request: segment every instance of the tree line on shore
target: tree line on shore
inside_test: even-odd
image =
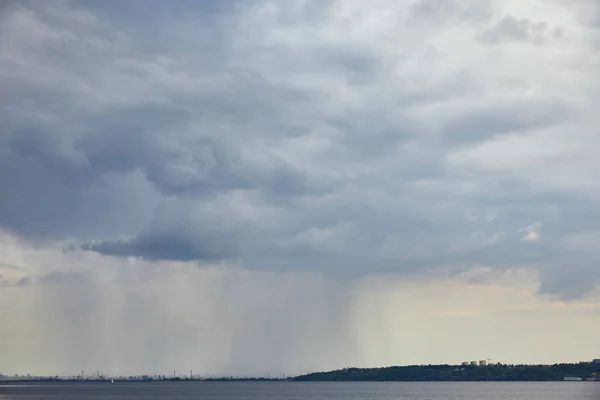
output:
[[[450,365],[427,365],[399,366],[379,368],[347,368],[333,371],[312,373],[295,377],[294,381],[555,381],[562,380],[566,377],[578,377],[591,380],[600,374],[600,364],[585,362],[572,364],[536,365],[510,365],[496,364],[484,366],[466,365],[462,366]]]

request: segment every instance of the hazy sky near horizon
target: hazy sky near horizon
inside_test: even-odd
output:
[[[600,269],[598,265],[600,233],[600,3],[590,0],[348,0],[112,1],[4,1],[0,6],[0,350],[0,373],[73,373],[82,369],[115,373],[186,371],[220,374],[288,374],[347,366],[449,362],[487,358],[508,362],[573,361],[600,357]]]

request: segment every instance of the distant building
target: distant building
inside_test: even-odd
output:
[[[479,363],[480,366],[485,366],[487,365],[487,361],[485,360],[480,360]]]
[[[463,361],[462,364],[464,366],[466,366],[470,364],[470,362],[468,361]]]
[[[479,365],[477,363],[477,361],[471,361],[470,364],[475,366]]]
[[[595,364],[600,364],[600,359],[594,359],[592,362]]]

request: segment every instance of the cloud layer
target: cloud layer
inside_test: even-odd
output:
[[[573,299],[591,291],[600,281],[597,252],[600,182],[598,176],[600,72],[598,9],[587,3],[499,1],[306,1],[280,2],[261,1],[152,3],[142,2],[10,2],[0,8],[0,216],[0,227],[31,240],[61,241],[105,255],[153,260],[235,263],[252,270],[315,271],[330,276],[354,277],[380,273],[425,275],[464,271],[479,265],[501,270],[524,268],[539,272],[542,292]]]

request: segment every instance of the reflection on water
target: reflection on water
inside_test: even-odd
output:
[[[250,383],[196,382],[151,382],[147,383],[74,383],[10,384],[0,385],[0,400],[135,400],[150,399],[189,400],[193,399],[206,400],[317,400],[325,399],[334,400],[413,400],[477,400],[481,399],[498,400],[569,400],[573,399],[590,400],[600,400],[600,382],[486,382],[468,383],[450,382],[428,383],[314,383],[254,382]]]

